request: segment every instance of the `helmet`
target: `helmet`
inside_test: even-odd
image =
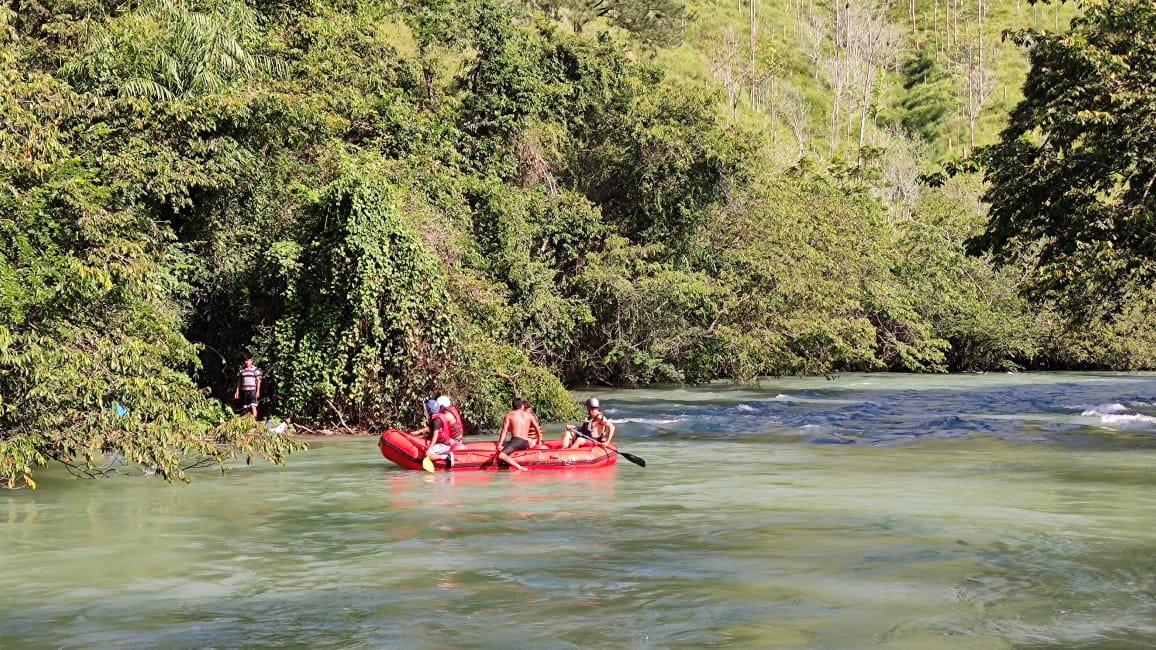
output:
[[[438,401],[431,399],[426,403],[426,407],[430,415],[435,415],[441,412],[441,407]]]
[[[452,402],[450,398],[445,395],[441,395],[436,400],[442,409],[447,409],[452,406]]]
[[[587,408],[600,408],[600,403],[596,397],[592,397],[586,400],[585,404]]]

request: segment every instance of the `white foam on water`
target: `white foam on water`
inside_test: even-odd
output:
[[[785,394],[780,393],[769,401],[791,403],[816,404],[846,405],[861,404],[863,400],[849,399],[827,398],[811,398]]]
[[[1081,415],[1086,416],[1100,416],[1108,414],[1115,414],[1129,410],[1123,404],[1117,403],[1110,404],[1103,404],[1092,406],[1084,406]]]
[[[736,406],[736,410],[743,412],[756,412],[757,410],[756,408],[747,404],[740,404]]]
[[[1105,425],[1127,426],[1132,425],[1146,425],[1156,423],[1156,417],[1137,413],[1120,403],[1106,403],[1090,406],[1078,406],[1081,410],[1080,416],[1098,418],[1101,423]]]
[[[623,418],[621,419],[614,419],[614,423],[635,423],[653,425],[673,424],[675,423],[684,422],[686,418],[661,419],[659,418]]]
[[[1124,425],[1135,424],[1149,424],[1156,423],[1156,417],[1139,414],[1104,414],[1100,416],[1101,423],[1108,424]]]

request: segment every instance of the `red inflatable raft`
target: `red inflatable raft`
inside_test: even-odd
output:
[[[569,449],[559,449],[560,441],[548,441],[542,446],[514,453],[510,456],[528,470],[558,470],[607,467],[615,464],[618,455],[613,445],[599,446],[585,446]],[[422,470],[422,461],[425,456],[426,440],[412,436],[406,432],[390,428],[382,434],[378,444],[383,456],[403,468],[411,470]],[[467,442],[453,452],[454,462],[452,470],[448,470],[444,461],[435,461],[435,467],[440,471],[492,471],[510,469],[505,464],[495,461],[496,441]]]

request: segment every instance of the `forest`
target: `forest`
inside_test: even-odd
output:
[[[1156,177],[1156,7],[1149,1],[1053,3],[1012,0],[539,0],[11,0],[0,9],[0,474],[9,486],[35,486],[34,469],[57,460],[82,475],[97,473],[110,454],[182,481],[191,466],[262,457],[277,463],[304,443],[263,433],[231,400],[241,359],[251,353],[265,374],[263,411],[304,424],[368,429],[417,424],[429,396],[452,394],[473,428],[496,426],[513,396],[529,399],[544,420],[575,416],[568,387],[750,381],[760,376],[860,371],[935,372],[1156,368],[1154,181]]]

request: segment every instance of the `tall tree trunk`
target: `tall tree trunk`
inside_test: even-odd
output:
[[[750,0],[749,14],[750,28],[750,60],[752,64],[755,60],[757,33],[757,4],[758,0]]]
[[[835,0],[834,5],[835,16],[834,21],[834,34],[835,56],[833,76],[833,93],[831,119],[830,152],[832,156],[837,148],[839,124],[840,103],[843,84],[842,78],[843,72],[843,44],[840,32],[842,25],[842,20],[840,12],[840,6],[843,0]]]
[[[935,56],[935,60],[938,61],[940,53],[940,38],[938,18],[939,12],[939,0],[934,0],[933,11],[933,21],[932,19]]]
[[[772,143],[777,145],[777,130],[778,112],[777,83],[777,77],[772,77],[770,81],[770,97],[769,99],[771,111],[770,115],[772,132]]]
[[[865,144],[867,118],[870,101],[871,92],[873,85],[873,75],[870,68],[865,75],[861,89],[860,106],[857,166],[861,168],[864,162],[863,151]]]
[[[955,7],[953,27],[954,34],[953,37],[958,48],[958,46],[960,39],[959,29],[960,19],[960,15],[962,12],[963,0],[955,0]]]
[[[982,105],[986,101],[987,89],[987,78],[984,55],[984,21],[986,10],[984,0],[977,0],[977,46],[978,44],[976,79],[975,88],[975,99],[977,103],[970,117],[970,149],[974,152],[975,144],[975,136],[976,124]]]
[[[945,45],[945,50],[950,58],[953,44],[951,27],[952,13],[952,8],[954,4],[954,0],[946,0],[945,5],[945,21],[944,25]]]

